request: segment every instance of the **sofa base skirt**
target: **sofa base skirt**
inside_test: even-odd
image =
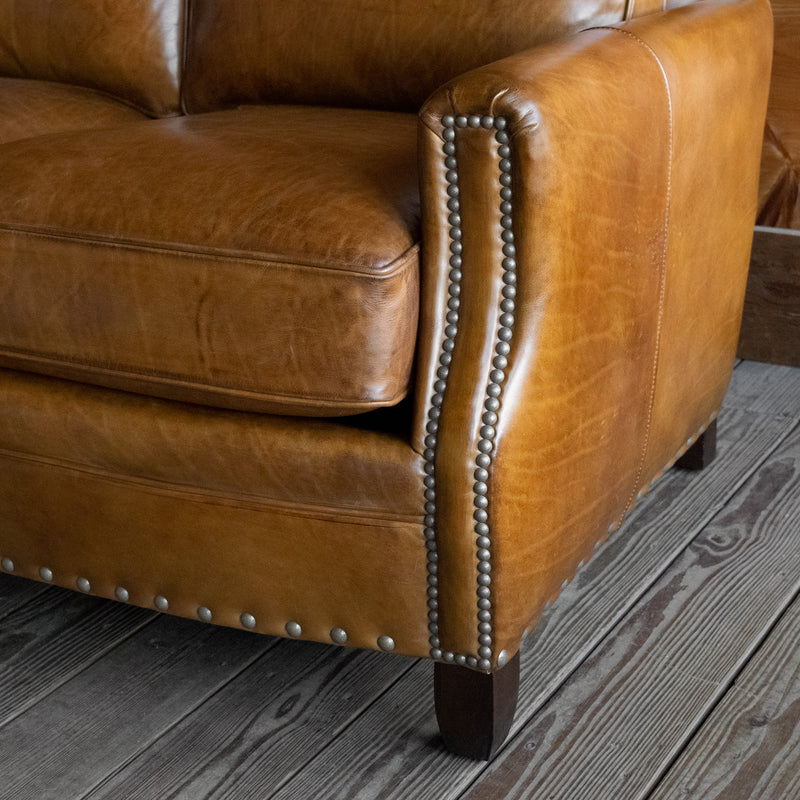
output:
[[[247,496],[178,481],[156,480],[107,468],[110,461],[138,463],[130,451],[151,451],[161,423],[154,418],[152,431],[143,424],[104,425],[87,458],[86,441],[75,444],[76,459],[66,459],[64,437],[75,431],[75,418],[99,413],[98,404],[107,404],[102,419],[112,413],[132,424],[143,406],[141,398],[0,370],[0,392],[6,421],[22,414],[42,417],[28,448],[18,426],[0,429],[0,563],[5,572],[169,613],[263,633],[421,656],[429,655],[427,619],[427,571],[421,507],[418,519],[398,508],[384,510],[305,503],[293,507],[273,496],[266,469],[262,496],[253,491],[259,436],[259,418],[245,419],[247,436],[225,438],[238,459],[254,459]],[[181,425],[195,425],[197,438],[213,436],[219,416],[212,408],[178,408]],[[392,438],[369,433],[363,455],[351,451],[350,460],[369,462],[382,442],[389,451],[399,446]],[[310,447],[286,467],[285,479],[303,482],[316,466],[303,467],[314,451]],[[339,426],[318,426],[320,452],[329,458]],[[408,462],[396,477],[397,486],[414,485],[417,460],[409,448]],[[51,413],[63,413],[59,435],[48,454],[42,432],[52,425]],[[348,445],[358,443],[361,432],[342,426],[339,432]],[[352,481],[369,472],[367,463],[352,466]],[[52,392],[66,393],[69,403],[52,402]],[[199,465],[193,461],[186,469],[197,475]],[[351,501],[359,489],[350,484]],[[25,410],[13,405],[25,401]],[[247,453],[248,442],[257,450]]]

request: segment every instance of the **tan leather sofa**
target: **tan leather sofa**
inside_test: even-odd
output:
[[[680,458],[698,467],[711,455],[714,422],[733,366],[754,219],[771,50],[771,18],[767,0],[707,0],[663,12],[661,0],[527,0],[376,3],[261,0],[32,0],[0,4],[0,560],[8,573],[209,622],[261,632],[429,658],[436,662],[437,708],[447,743],[459,752],[486,757],[502,742],[513,714],[520,638],[540,612],[663,471]]]

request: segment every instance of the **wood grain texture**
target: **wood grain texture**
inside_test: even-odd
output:
[[[800,432],[762,466],[735,499],[693,542],[617,629],[524,729],[464,796],[464,800],[507,799],[595,800],[599,797],[644,798],[725,691],[800,588],[800,550],[797,546],[797,521],[800,514]]]
[[[740,337],[737,354],[745,359],[800,367],[800,231],[759,226],[755,229]]]
[[[22,713],[136,631],[156,616],[153,612],[31,582],[27,582],[34,589],[40,589],[31,600],[0,624],[0,727]]]
[[[537,711],[600,642],[655,580],[729,500],[748,477],[789,433],[783,420],[731,409],[722,414],[719,425],[719,459],[699,475],[672,469],[633,513],[623,529],[608,541],[566,589],[523,644],[521,685],[517,717],[512,733]],[[421,663],[377,702],[275,797],[281,800],[305,800],[324,781],[330,797],[363,800],[413,797],[417,800],[445,800],[457,797],[483,769],[445,751],[439,741],[432,712],[431,668]]]
[[[127,761],[214,692],[272,645],[275,640],[167,616],[157,618],[58,689],[0,729],[0,799],[5,800],[58,800],[78,798]],[[30,662],[31,669],[37,669],[37,662]]]
[[[706,800],[783,800],[800,797],[800,600],[796,600],[775,628],[670,771],[665,780],[647,800],[686,800],[691,797]]]
[[[741,363],[734,371],[724,403],[724,408],[733,408],[795,419],[800,419],[800,369],[783,366],[775,366],[751,361]]]
[[[12,614],[20,607],[43,592],[48,591],[48,586],[0,572],[0,621]]]
[[[343,649],[315,643],[282,640],[220,691],[84,798],[90,800],[130,798],[153,800],[164,797],[218,800],[229,798],[263,798],[306,763],[309,757],[321,750],[357,715],[416,662],[405,658],[389,658],[377,652]]]

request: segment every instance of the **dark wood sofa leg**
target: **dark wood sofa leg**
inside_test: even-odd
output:
[[[687,451],[676,463],[679,468],[691,470],[701,470],[708,466],[714,459],[716,455],[716,445],[717,421],[715,418],[709,425],[705,432],[701,434],[691,447]]]
[[[519,684],[520,660],[518,652],[504,667],[490,674],[480,673],[459,665],[438,663],[434,667],[434,692],[437,717],[442,737],[446,746],[452,752],[475,760],[490,760],[505,740],[512,723],[517,703]]]

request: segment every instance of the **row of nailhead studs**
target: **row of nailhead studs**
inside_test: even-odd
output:
[[[485,393],[484,410],[477,449],[474,491],[474,512],[478,565],[478,595],[479,667],[485,669],[491,666],[492,645],[491,602],[491,560],[488,518],[488,480],[502,395],[502,386],[505,380],[515,320],[516,299],[516,252],[512,227],[512,184],[509,139],[504,118],[495,118],[494,123],[500,172],[499,202],[502,249],[503,286],[495,351]],[[505,666],[508,654],[502,650],[498,656],[498,666]]]
[[[344,645],[348,639],[346,631],[340,628],[333,628],[330,632],[330,639],[334,644]],[[380,649],[387,652],[394,650],[395,644],[392,638],[384,635],[377,638],[377,644]],[[299,623],[291,621],[286,623],[285,630],[290,637],[297,638],[302,635],[302,628]],[[247,629],[255,629],[257,622],[253,615],[246,612],[240,615],[240,624]],[[209,623],[213,620],[212,610],[204,606],[199,606],[196,613],[199,620]],[[157,595],[153,601],[155,608],[162,612],[167,612],[169,608],[169,600],[162,595]],[[76,581],[76,585],[79,590],[85,593],[91,592],[91,583],[87,578],[79,577]],[[5,572],[14,573],[15,565],[11,558],[3,557],[0,561],[0,566]],[[115,597],[121,602],[129,602],[129,591],[123,587],[119,586],[115,590]],[[43,581],[52,582],[54,578],[52,570],[46,567],[42,567],[38,572]]]
[[[491,671],[492,644],[491,583],[491,561],[487,506],[488,478],[501,391],[500,383],[504,380],[513,322],[515,271],[513,235],[511,228],[510,148],[505,119],[500,117],[459,115],[443,117],[443,148],[447,182],[450,264],[446,324],[426,427],[424,458],[425,462],[425,536],[428,553],[428,609],[431,655],[433,659],[465,665],[485,671]],[[488,385],[474,478],[475,530],[477,538],[478,656],[442,652],[438,633],[438,598],[437,555],[435,535],[435,455],[439,419],[458,328],[462,258],[462,235],[455,137],[457,128],[465,127],[494,129],[500,162],[500,202],[504,263],[504,297],[493,366]],[[498,665],[502,667],[507,661],[506,650],[498,655]]]

